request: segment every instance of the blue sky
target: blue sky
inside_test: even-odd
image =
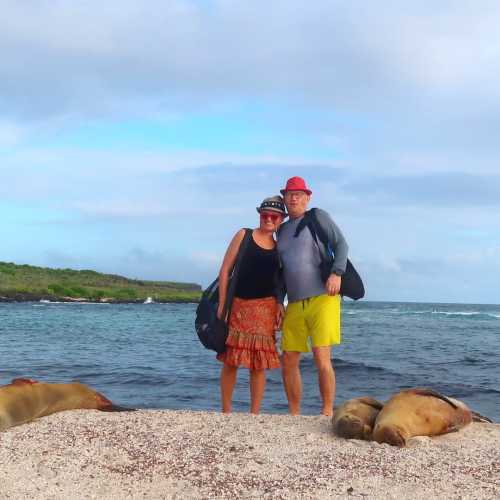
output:
[[[497,27],[500,11],[498,1],[388,2],[293,1],[150,1],[70,2],[58,1],[22,2],[3,1],[0,22],[0,192],[0,260],[54,267],[88,268],[140,278],[190,281],[206,285],[216,274],[228,240],[240,227],[257,225],[256,207],[265,196],[276,194],[289,176],[303,175],[313,191],[312,205],[329,210],[349,241],[351,258],[363,275],[369,300],[499,303],[500,255],[500,37]]]

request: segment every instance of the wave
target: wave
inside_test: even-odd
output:
[[[380,366],[367,364],[368,363],[350,361],[340,358],[333,358],[333,366],[336,371],[346,374],[352,371],[358,374],[368,374],[372,375],[377,372],[381,376],[383,375],[381,374],[398,376],[401,374]],[[302,366],[306,371],[315,370],[315,365],[312,357],[306,357],[301,362]]]
[[[66,304],[77,305],[112,305],[111,303],[105,302],[96,302],[74,301],[68,301],[70,302],[62,301],[39,301],[42,303],[34,304],[33,303],[33,307],[44,307],[52,305]]]
[[[474,319],[500,319],[500,314],[489,313],[477,311],[453,311],[455,312],[433,310],[431,314],[443,315],[447,317],[464,317]]]
[[[421,316],[437,315],[452,318],[487,319],[491,320],[496,320],[500,319],[500,313],[495,313],[480,311],[445,311],[433,309],[427,310],[419,310],[415,311],[407,310],[381,310],[377,311],[369,310],[355,310],[357,311],[344,310],[341,314],[349,316],[366,315],[375,313],[402,316],[412,316],[416,315]]]
[[[494,319],[500,319],[500,313],[492,313],[481,311],[445,311],[434,309],[430,310],[406,311],[386,311],[394,314],[405,315],[441,315],[449,317],[467,317],[471,318]]]
[[[443,366],[451,366],[455,365],[460,366],[476,366],[487,369],[488,368],[494,368],[498,367],[498,362],[494,358],[496,354],[488,353],[482,353],[475,356],[465,356],[459,359],[449,360],[441,360],[429,363],[430,364],[436,366],[436,365]]]

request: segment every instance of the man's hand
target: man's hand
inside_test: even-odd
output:
[[[284,308],[283,304],[278,304],[276,314],[276,323],[275,328],[276,330],[280,330],[281,328],[285,312],[285,308]]]
[[[339,276],[335,274],[331,274],[326,282],[325,286],[327,294],[331,296],[335,296],[336,295],[340,292],[341,282],[341,276]]]

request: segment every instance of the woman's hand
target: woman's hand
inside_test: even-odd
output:
[[[220,319],[222,318],[223,310],[224,305],[223,304],[219,304],[217,310],[217,318]]]

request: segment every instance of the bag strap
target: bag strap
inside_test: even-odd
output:
[[[302,219],[297,226],[293,237],[298,237],[301,231],[307,226],[314,241],[320,250],[320,254],[323,259],[323,254],[321,250],[320,241],[325,248],[326,257],[331,256],[333,252],[330,245],[323,232],[317,220],[315,213],[315,208],[306,211]],[[318,230],[320,234],[318,234]]]
[[[232,273],[226,296],[226,298],[222,314],[222,318],[226,318],[227,314],[230,313],[234,296],[236,289],[238,274],[243,258],[252,236],[253,230],[245,227],[245,234],[243,239],[240,245]]]

